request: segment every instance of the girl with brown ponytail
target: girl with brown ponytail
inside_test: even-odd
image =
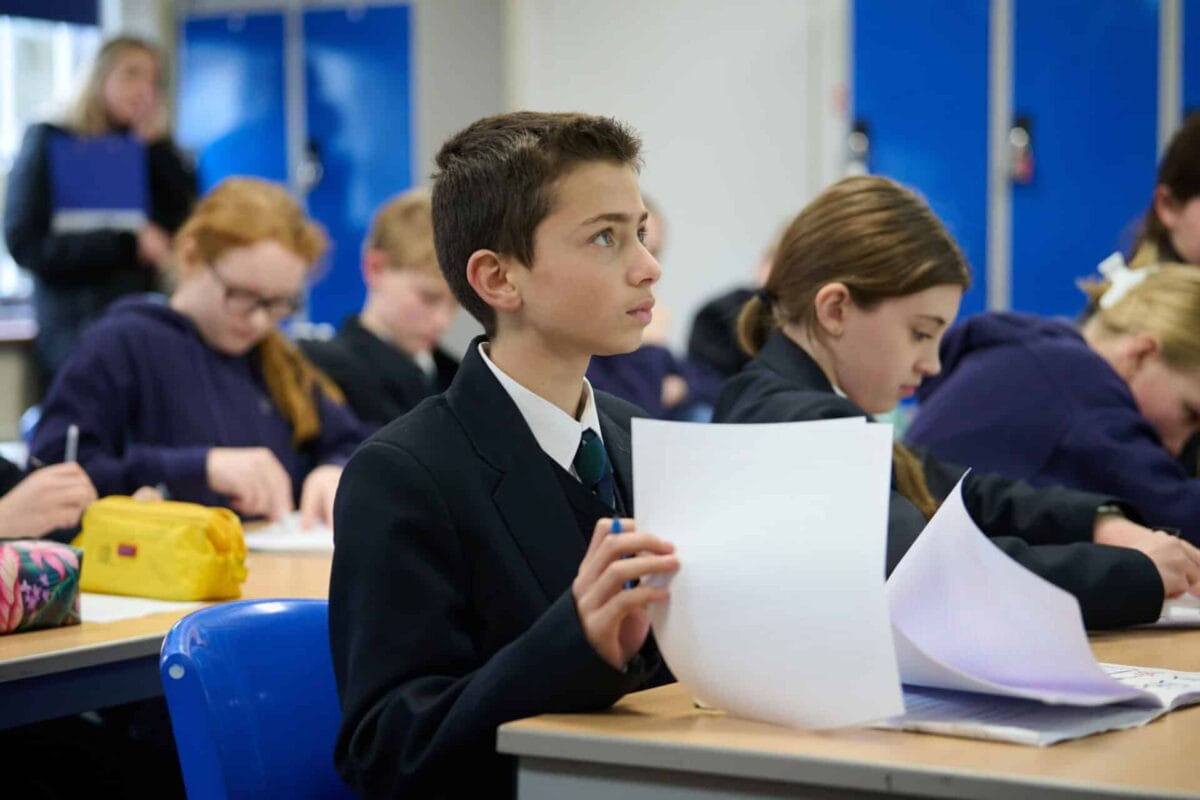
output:
[[[31,450],[45,462],[61,460],[67,427],[79,426],[78,458],[101,494],[128,493],[142,485],[163,485],[171,498],[230,506],[244,515],[278,518],[298,506],[305,520],[332,521],[332,504],[342,466],[361,437],[361,423],[342,405],[340,392],[278,331],[277,324],[298,308],[306,276],[327,246],[325,235],[281,186],[253,178],[230,178],[217,186],[201,200],[176,237],[179,283],[167,304],[144,296],[120,301],[86,336],[49,391]]]
[[[724,385],[714,413],[717,422],[765,423],[863,416],[887,412],[940,369],[937,344],[956,315],[971,276],[961,251],[928,206],[912,192],[885,178],[861,175],[834,184],[803,209],[784,232],[764,288],[746,304],[739,321],[741,342],[754,359]],[[963,499],[976,524],[1004,551],[1031,570],[1076,595],[1088,627],[1116,627],[1157,619],[1164,598],[1200,586],[1200,552],[1175,538],[1143,527],[1113,511],[1133,513],[1116,498],[1059,488],[1038,489],[996,476],[970,473],[964,481]],[[895,446],[889,522],[887,571],[895,565],[965,470]]]

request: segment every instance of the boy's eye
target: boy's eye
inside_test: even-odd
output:
[[[615,245],[615,238],[611,229],[605,229],[595,235],[592,239],[593,242],[604,247],[611,247]]]
[[[646,239],[647,231],[645,227],[640,227],[637,232],[637,237],[639,241],[644,244]]]
[[[929,340],[933,338],[932,335],[916,329],[912,329],[912,334],[914,341],[921,342]]]

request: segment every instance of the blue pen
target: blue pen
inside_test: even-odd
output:
[[[619,517],[613,517],[610,529],[610,533],[614,534],[618,534],[622,532],[622,527]],[[637,580],[630,580],[625,583],[623,588],[628,589],[634,588],[637,584]],[[626,559],[633,556],[625,556]]]

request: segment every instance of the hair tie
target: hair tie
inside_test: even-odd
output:
[[[1115,252],[1100,263],[1096,269],[1110,282],[1109,287],[1100,298],[1098,302],[1099,307],[1103,309],[1109,309],[1118,303],[1133,289],[1144,281],[1149,274],[1157,270],[1157,267],[1149,267],[1133,270],[1129,268],[1120,252]]]
[[[763,287],[756,290],[755,295],[763,304],[769,305],[773,305],[776,299],[776,297],[774,293],[764,287]]]

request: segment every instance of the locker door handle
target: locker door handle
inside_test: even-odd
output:
[[[311,139],[305,145],[304,154],[298,167],[298,181],[303,194],[308,194],[320,183],[324,174],[324,168],[321,156],[319,143]]]
[[[1008,136],[1009,146],[1009,169],[1012,182],[1019,185],[1027,185],[1032,183],[1035,175],[1035,169],[1033,139],[1033,126],[1031,116],[1024,114],[1019,114],[1014,117]]]
[[[870,125],[866,120],[860,118],[855,120],[847,137],[847,174],[865,174],[869,172],[871,150]]]

